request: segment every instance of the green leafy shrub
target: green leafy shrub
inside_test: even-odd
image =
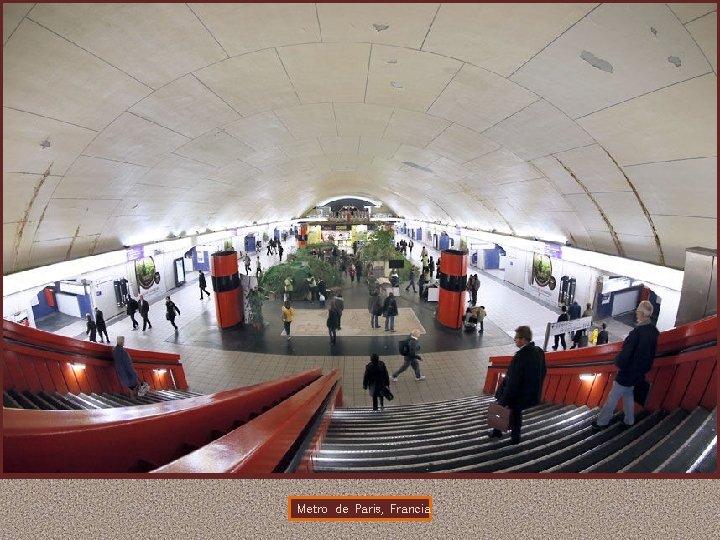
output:
[[[284,292],[284,281],[289,275],[293,278],[294,286],[293,299],[304,298],[308,290],[306,279],[308,273],[312,274],[318,282],[324,280],[327,288],[339,286],[341,282],[340,272],[328,263],[311,254],[310,250],[322,246],[326,249],[333,244],[314,244],[309,246],[298,249],[296,253],[289,257],[287,262],[272,266],[263,273],[260,284],[264,291],[270,291],[280,295]]]

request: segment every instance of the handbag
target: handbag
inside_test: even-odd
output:
[[[633,392],[634,401],[644,408],[650,393],[651,385],[648,381],[642,379],[642,381],[634,385]]]
[[[381,392],[384,398],[390,401],[394,400],[394,396],[390,390],[389,387],[383,387],[382,391]]]
[[[510,418],[511,410],[507,407],[502,406],[497,401],[489,404],[488,411],[488,423],[489,427],[503,431],[509,430]]]

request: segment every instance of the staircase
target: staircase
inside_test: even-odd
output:
[[[509,445],[509,436],[498,439],[488,439],[487,406],[495,398],[482,396],[408,406],[394,407],[378,412],[362,409],[335,409],[321,449],[314,459],[314,471],[318,473],[488,473],[492,472],[515,473],[547,472],[560,473],[658,472],[669,473],[715,473],[717,458],[716,435],[716,409],[710,412],[699,406],[689,413],[681,409],[673,411],[639,412],[634,427],[627,429],[618,421],[613,421],[607,429],[593,434],[591,424],[600,409],[585,406],[542,404],[523,413],[522,442],[517,445]]]
[[[3,407],[19,409],[50,410],[82,410],[101,409],[158,403],[164,401],[176,400],[191,397],[201,396],[203,394],[181,390],[161,390],[149,391],[144,397],[132,397],[128,394],[116,393],[80,393],[76,394],[55,392],[50,393],[42,391],[38,392],[11,390],[3,391]]]

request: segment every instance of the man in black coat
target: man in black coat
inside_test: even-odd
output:
[[[131,296],[129,296],[127,304],[127,309],[126,311],[130,318],[133,324],[133,330],[136,330],[140,324],[136,320],[134,315],[138,311],[139,307],[138,301]]]
[[[606,402],[592,426],[595,432],[608,426],[618,402],[622,397],[623,403],[624,417],[623,421],[625,426],[632,426],[634,422],[634,386],[645,380],[645,374],[651,369],[655,356],[659,332],[650,319],[654,309],[649,301],[643,300],[636,309],[637,325],[624,340],[622,348],[615,360],[618,371],[611,390]]]
[[[142,318],[143,322],[143,331],[145,331],[146,327],[153,328],[149,320],[149,303],[145,300],[143,295],[140,295],[138,305],[139,303],[139,312]]]
[[[366,366],[363,381],[363,389],[368,389],[373,402],[373,410],[378,411],[378,401],[379,399],[380,410],[384,409],[384,393],[389,385],[389,376],[387,368],[384,362],[380,361],[378,354],[374,353],[371,356],[371,360]]]
[[[546,373],[545,359],[543,350],[532,342],[532,330],[527,326],[520,326],[515,331],[515,344],[519,349],[514,355],[502,384],[496,395],[499,404],[511,409],[510,420],[511,444],[519,444],[522,424],[522,410],[540,404],[543,384]],[[489,437],[502,437],[502,431],[494,429],[489,433]]]

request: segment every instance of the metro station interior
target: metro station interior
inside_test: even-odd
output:
[[[265,4],[3,4],[3,474],[262,475],[569,473],[711,474],[717,471],[717,4]],[[608,429],[596,433],[591,427],[618,371],[613,362],[634,324],[639,301],[650,300],[660,335],[647,402],[636,406],[636,424],[625,429],[620,405]],[[517,348],[512,339],[521,325],[529,325],[548,367],[540,404],[526,411],[521,444],[486,437],[488,408]],[[328,342],[327,306],[306,299],[302,282],[290,297],[295,311],[290,340],[281,321],[283,290],[268,284],[293,261],[309,272],[308,249],[322,244],[339,279],[327,287],[343,296],[345,309],[335,344]],[[371,354],[378,353],[392,373],[404,365],[397,343],[415,329],[419,332],[422,378],[406,370],[388,386],[395,398],[376,413],[362,379]],[[592,309],[583,335],[606,326],[610,342],[554,349],[551,325],[573,300]],[[405,272],[422,266],[422,249],[436,261],[458,257],[457,280],[478,275],[477,301],[433,275],[424,296],[416,293]],[[373,280],[390,277],[390,259],[405,259],[400,287],[382,287],[398,299],[394,331],[371,327],[368,303]],[[132,398],[118,380],[111,350],[122,335],[136,371],[151,391]],[[365,258],[378,230],[414,247],[380,259]],[[141,295],[149,302],[151,329],[133,329],[127,299]],[[103,311],[110,343],[88,342],[85,315]],[[483,305],[487,312],[482,332],[463,329],[465,308]],[[164,313],[168,295],[180,310],[172,328]],[[200,270],[206,274],[209,294],[198,296]],[[362,267],[357,279],[346,271],[350,261]],[[267,247],[270,240],[283,247],[284,256]]]

